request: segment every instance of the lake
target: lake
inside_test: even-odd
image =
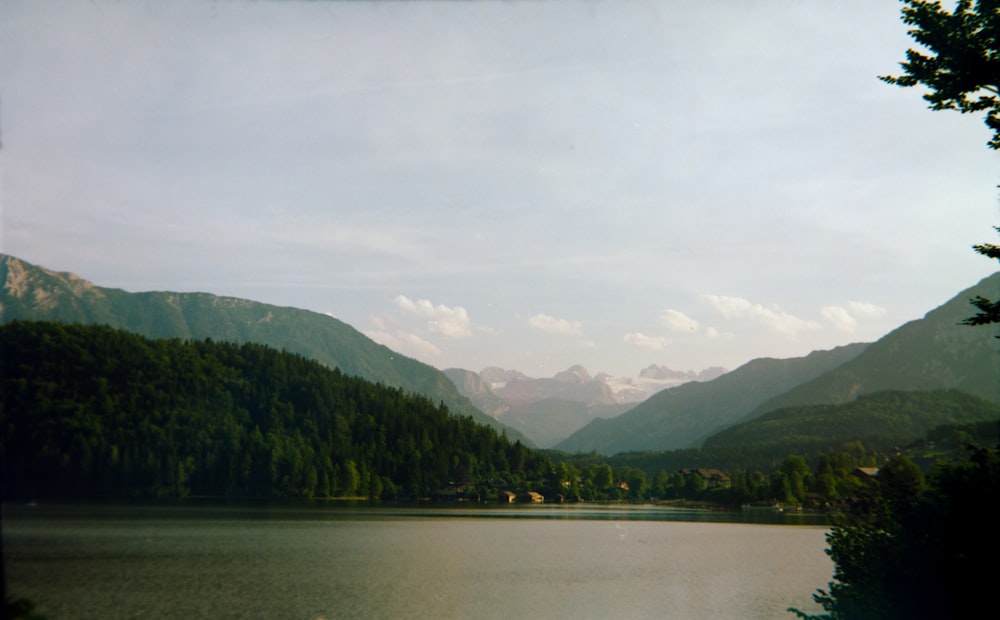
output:
[[[581,505],[492,507],[306,506],[23,506],[4,505],[3,538],[9,595],[32,599],[49,619],[123,618],[408,619],[611,618],[744,619],[795,618],[784,610],[790,606],[818,612],[810,594],[830,581],[834,567],[824,552],[826,525],[809,525],[807,516],[680,511],[661,508]]]

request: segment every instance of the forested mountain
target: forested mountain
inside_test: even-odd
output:
[[[848,403],[799,406],[779,409],[731,427],[708,438],[703,445],[704,450],[742,448],[752,448],[787,454],[808,454],[817,448],[848,441],[860,440],[867,446],[873,446],[883,450],[904,446],[925,436],[930,430],[943,425],[956,425],[986,421],[1000,422],[1000,404],[955,390],[929,391],[887,391],[863,395]]]
[[[996,272],[918,320],[906,323],[877,341],[852,360],[825,374],[761,404],[750,417],[785,407],[815,404],[847,402],[862,394],[888,390],[914,390],[957,389],[994,402],[1000,402],[1000,341],[992,337],[999,334],[996,326],[975,326],[960,325],[961,321],[975,313],[975,309],[968,301],[977,296],[993,299],[1000,297],[1000,272]]]
[[[482,485],[498,479],[515,486],[529,476],[535,454],[469,417],[452,415],[444,405],[400,389],[374,384],[296,355],[257,344],[150,339],[105,326],[17,321],[0,326],[0,452],[4,497],[180,496],[196,494],[235,496],[427,496],[435,488],[449,484]],[[535,467],[547,473],[551,465],[540,460]]]
[[[566,452],[587,452],[596,450],[604,454],[642,450],[671,450],[693,447],[707,436],[739,420],[761,403],[803,382],[814,378],[852,358],[865,348],[866,344],[854,344],[827,351],[815,352],[806,357],[782,360],[766,358],[754,360],[709,382],[684,384],[658,393],[634,408],[614,418],[595,420],[555,447]]]
[[[852,345],[791,360],[755,360],[709,383],[687,384],[660,393],[613,420],[596,420],[556,446],[568,452],[597,450],[606,454],[638,450],[666,450],[697,447],[707,436],[732,425],[784,407],[848,402],[862,394],[891,390],[904,391],[957,389],[993,402],[1000,402],[1000,346],[994,337],[996,328],[960,325],[961,321],[975,312],[968,300],[977,296],[993,299],[1000,296],[1000,271],[961,293],[923,318],[908,323],[870,345]]]
[[[302,355],[347,374],[425,395],[435,402],[442,401],[455,414],[468,416],[506,432],[514,439],[526,440],[519,433],[477,410],[439,370],[393,351],[371,340],[346,323],[320,313],[203,293],[154,292],[131,293],[120,289],[99,287],[73,274],[53,272],[7,255],[0,255],[0,324],[19,319],[109,325],[152,338],[212,339],[234,342],[255,342]]]
[[[901,451],[929,462],[940,460],[960,460],[967,455],[968,444],[996,445],[1000,428],[1000,405],[956,390],[891,391],[868,394],[848,403],[794,407],[773,411],[757,418],[728,428],[706,439],[699,448],[670,451],[626,452],[607,459],[615,468],[638,467],[651,475],[660,470],[672,472],[680,468],[706,467],[719,468],[729,472],[744,471],[775,472],[792,454],[815,465],[838,455],[851,454],[855,466],[872,458],[871,465]]]

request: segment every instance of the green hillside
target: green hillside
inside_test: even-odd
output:
[[[1000,404],[1000,347],[995,326],[971,327],[960,323],[976,311],[968,301],[978,296],[993,299],[1000,297],[1000,271],[964,291],[918,320],[909,322],[870,345],[852,345],[791,360],[755,360],[711,382],[687,384],[661,392],[615,419],[594,421],[555,447],[568,452],[599,451],[607,455],[631,451],[663,451],[697,447],[705,438],[728,427],[778,409],[808,405],[849,403],[860,395],[886,391],[958,390]]]
[[[783,408],[727,429],[708,438],[702,446],[706,450],[742,447],[785,453],[802,453],[809,447],[859,440],[868,445],[886,448],[905,445],[922,438],[936,426],[995,420],[1000,421],[1000,404],[955,390],[936,391],[885,391],[862,396],[849,403],[817,405]]]
[[[906,323],[877,341],[856,357],[836,369],[761,404],[748,418],[781,408],[804,405],[849,402],[859,395],[888,390],[912,391],[917,390],[956,389],[1000,404],[1000,341],[993,337],[999,332],[996,326],[969,327],[960,323],[975,312],[969,301],[978,295],[992,300],[1000,297],[1000,271],[962,292],[943,305],[927,313],[923,318]]]
[[[260,345],[206,341],[154,340],[104,326],[18,321],[0,327],[0,452],[4,498],[129,497],[204,495],[253,497],[366,496],[426,496],[435,488],[456,483],[475,486],[497,478],[513,482],[524,477],[532,454],[491,429],[424,397],[349,376],[303,357]]]
[[[210,339],[246,343],[255,342],[304,356],[345,373],[424,395],[436,402],[441,400],[454,413],[468,416],[508,433],[511,438],[526,441],[520,433],[505,427],[473,406],[441,371],[379,345],[349,325],[327,315],[300,309],[270,305],[247,300],[201,293],[154,292],[131,293],[118,289],[102,288],[72,274],[53,272],[6,255],[0,255],[0,281],[4,282],[0,296],[0,324],[16,320],[42,320],[72,323],[109,325],[152,338]]]
[[[867,345],[853,344],[827,351],[814,352],[805,357],[782,360],[766,358],[754,360],[709,382],[691,382],[659,392],[634,408],[614,418],[595,420],[557,445],[556,449],[568,452],[588,452],[596,450],[604,454],[644,450],[671,450],[692,447],[705,437],[740,420],[762,402],[832,369],[859,354]]]

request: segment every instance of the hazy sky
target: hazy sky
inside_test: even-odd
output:
[[[975,242],[996,242],[998,156],[984,145],[990,136],[981,118],[928,110],[918,90],[887,86],[875,76],[895,72],[910,44],[896,2],[777,0],[698,2],[243,2],[5,1],[0,4],[1,250],[40,265],[127,290],[205,291],[329,313],[399,351],[441,368],[500,366],[546,377],[579,362],[593,372],[632,375],[653,362],[681,370],[739,365],[757,356],[789,357],[856,341],[870,341],[935,307],[996,269],[996,264],[969,250]]]

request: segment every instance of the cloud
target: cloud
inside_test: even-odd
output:
[[[623,338],[624,342],[633,346],[655,350],[662,350],[669,342],[665,337],[650,336],[637,332],[627,333]]]
[[[392,333],[384,331],[371,330],[364,333],[374,341],[396,351],[415,358],[424,360],[438,358],[442,356],[442,351],[435,345],[415,334],[399,331]]]
[[[732,333],[728,332],[720,332],[717,328],[713,327],[707,327],[704,331],[706,338],[711,339],[715,339],[728,338],[732,336]]]
[[[451,338],[467,337],[472,334],[471,323],[466,310],[460,306],[451,307],[439,304],[435,305],[427,299],[422,299],[414,301],[403,295],[398,295],[394,300],[395,305],[403,310],[417,315],[426,318],[428,331]]]
[[[863,318],[867,319],[872,318],[878,318],[885,315],[888,311],[883,307],[869,303],[852,301],[847,304],[848,308],[851,314],[859,318]]]
[[[885,308],[869,303],[852,301],[846,304],[846,308],[841,306],[828,306],[821,309],[821,316],[840,331],[849,333],[854,331],[857,327],[859,319],[873,319],[883,316],[886,312]]]
[[[678,332],[693,332],[699,329],[699,322],[689,317],[680,311],[669,309],[660,313],[660,317],[670,330]]]
[[[838,330],[844,332],[853,332],[857,326],[857,321],[845,308],[837,306],[828,306],[821,309],[821,316],[833,325]]]
[[[582,325],[580,322],[572,321],[561,319],[545,314],[537,314],[529,318],[529,325],[534,328],[549,333],[559,335],[581,335]]]
[[[769,308],[759,304],[755,304],[744,298],[712,295],[706,295],[705,297],[726,319],[749,319],[774,332],[790,336],[794,336],[803,331],[814,330],[820,328],[820,323],[803,319],[782,311],[776,307]]]

